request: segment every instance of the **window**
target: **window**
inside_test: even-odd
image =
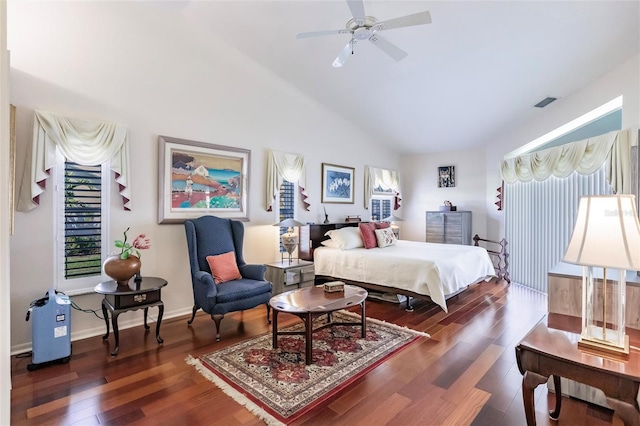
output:
[[[65,160],[59,153],[57,172],[58,180],[56,199],[56,263],[57,269],[56,289],[70,295],[93,292],[94,286],[103,280],[102,265],[107,256],[109,247],[106,212],[106,200],[108,192],[108,168],[106,164],[85,166]]]
[[[393,196],[378,196],[374,195],[371,199],[370,205],[371,219],[373,221],[379,221],[391,216],[392,208]]]
[[[562,179],[552,176],[543,181],[517,182],[505,185],[504,205],[505,217],[505,237],[508,242],[510,278],[514,281],[542,292],[547,292],[547,272],[561,261],[574,228],[579,198],[586,195],[612,194],[612,188],[605,178],[605,165],[590,175],[581,175],[577,171]],[[622,113],[621,106],[622,98],[618,98],[533,141],[521,148],[519,152],[532,152],[600,135],[611,131],[620,130]]]
[[[280,187],[279,196],[279,222],[289,218],[293,219],[295,210],[295,183],[284,180]],[[288,228],[284,227],[280,228],[279,236],[281,236],[286,233]],[[281,239],[279,237],[280,250],[281,254],[287,251],[282,245]]]

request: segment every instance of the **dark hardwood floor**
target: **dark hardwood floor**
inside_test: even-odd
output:
[[[427,301],[415,301],[415,312],[407,313],[401,306],[385,302],[367,301],[367,316],[402,325],[431,334],[431,338],[410,346],[385,362],[327,402],[296,421],[295,425],[525,425],[521,388],[521,376],[516,366],[514,346],[546,312],[546,296],[514,284],[507,286],[491,282],[476,285],[449,301],[449,314]],[[222,322],[222,341],[216,343],[213,320],[201,313],[190,328],[186,323],[187,317],[164,320],[161,329],[164,345],[157,346],[153,329],[146,334],[142,326],[121,331],[119,356],[109,356],[113,337],[104,343],[100,336],[75,342],[69,364],[51,366],[32,372],[26,370],[31,358],[12,357],[12,382],[11,421],[13,425],[101,424],[200,425],[258,425],[263,423],[204,378],[183,360],[189,354],[197,356],[255,335],[268,332],[265,308],[261,307],[246,312],[227,315]],[[560,419],[556,422],[550,420],[545,412],[553,405],[553,394],[549,394],[545,385],[536,389],[536,417],[539,425],[622,425],[620,418],[608,410],[564,397]],[[281,314],[282,323],[294,323],[296,318]]]

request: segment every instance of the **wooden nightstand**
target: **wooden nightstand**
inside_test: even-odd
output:
[[[265,279],[269,281],[273,284],[272,295],[276,295],[287,291],[306,287],[310,287],[314,285],[315,275],[313,262],[296,259],[290,262],[287,260],[264,265],[266,266]]]

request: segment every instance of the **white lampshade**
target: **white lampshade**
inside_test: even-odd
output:
[[[284,227],[290,228],[300,226],[304,226],[305,224],[291,218],[289,218],[280,222],[273,225],[273,226]]]
[[[566,262],[580,265],[612,268],[627,270],[640,270],[640,224],[635,207],[635,196],[625,194],[623,195],[597,196],[587,196],[580,199],[579,208],[573,233],[563,259]]]

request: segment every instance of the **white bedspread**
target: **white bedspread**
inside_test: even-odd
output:
[[[399,240],[396,244],[388,247],[368,249],[362,248],[347,250],[325,247],[320,247],[314,250],[315,274],[402,289],[428,296],[446,312],[445,295],[452,294],[479,280],[495,275],[495,269],[485,248],[473,246],[429,243]]]

